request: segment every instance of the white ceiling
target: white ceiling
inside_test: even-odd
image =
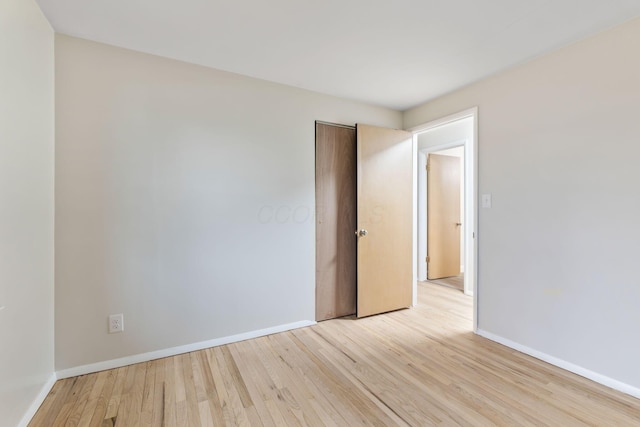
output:
[[[57,32],[334,95],[403,110],[463,86],[504,69],[640,15],[640,0],[252,0],[36,0]]]

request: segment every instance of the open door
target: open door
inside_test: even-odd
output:
[[[357,316],[362,317],[409,307],[412,303],[413,275],[412,267],[413,227],[412,215],[413,198],[412,134],[408,132],[357,124],[357,201],[358,244],[357,265]]]
[[[429,154],[427,162],[427,249],[428,253],[427,264],[427,279],[436,279],[460,275],[460,185],[461,174],[459,158],[445,155]]]
[[[356,228],[356,129],[352,127],[316,122],[316,321],[356,314],[356,238],[353,232]]]

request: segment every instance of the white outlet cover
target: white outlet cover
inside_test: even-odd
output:
[[[112,314],[114,315],[110,315],[108,321],[109,333],[117,333],[122,332],[124,331],[123,314]]]

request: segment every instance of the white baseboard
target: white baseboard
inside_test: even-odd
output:
[[[196,343],[140,354],[94,363],[57,371],[57,378],[62,379],[120,367],[190,352],[255,338],[304,327],[315,325],[316,321],[300,321],[295,323],[286,324],[239,334]]]
[[[543,361],[591,380],[600,384],[640,399],[640,389],[630,385],[603,375],[566,361],[549,355],[512,341],[484,330],[478,329],[476,333],[483,337]]]
[[[56,373],[52,373],[48,380],[42,387],[40,391],[26,412],[23,416],[17,427],[27,427],[29,423],[32,419],[43,402],[53,387],[57,379]]]

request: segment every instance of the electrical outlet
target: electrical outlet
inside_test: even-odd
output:
[[[109,333],[117,333],[122,332],[124,331],[123,314],[114,314],[109,316]]]

